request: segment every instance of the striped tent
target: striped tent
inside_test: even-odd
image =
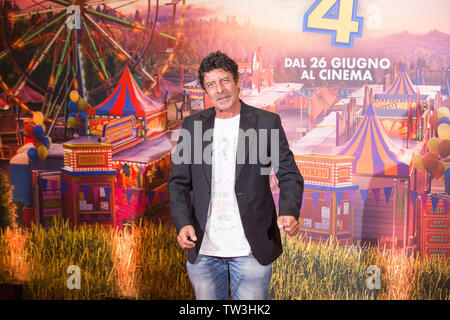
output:
[[[347,144],[337,149],[337,154],[340,155],[352,156],[356,158],[353,164],[353,173],[376,176],[397,176],[406,177],[409,173],[409,163],[400,159],[401,156],[405,156],[405,151],[396,146],[394,142],[386,135],[381,124],[374,111],[372,104],[367,107],[365,116],[354,135]],[[402,158],[406,159],[408,155]]]
[[[416,101],[419,97],[423,100],[427,97],[422,97],[418,96],[416,91],[414,90],[414,86],[412,82],[405,69],[402,69],[398,74],[395,80],[391,86],[383,93],[374,95],[374,100],[383,101],[409,101],[407,100]]]
[[[108,116],[124,116],[133,115],[136,117],[145,117],[162,111],[164,107],[161,103],[154,101],[144,95],[138,86],[128,67],[126,67],[121,77],[121,78],[112,94],[103,102],[89,110],[89,115]]]
[[[391,86],[384,94],[397,95],[415,95],[417,94],[413,87],[413,84],[410,78],[404,69],[400,71],[397,77],[394,82]]]

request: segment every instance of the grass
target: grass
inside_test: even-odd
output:
[[[24,298],[29,299],[155,299],[194,299],[195,297],[185,271],[186,254],[177,248],[175,231],[168,227],[154,224],[143,226],[130,225],[121,230],[99,227],[80,227],[70,230],[68,223],[56,221],[54,226],[46,229],[33,226],[30,230],[12,229],[0,230],[0,252],[5,253],[0,256],[0,282],[24,283]],[[70,265],[77,265],[81,272],[81,290],[68,290],[67,280],[71,275],[66,272]],[[27,264],[18,265],[16,257],[20,254],[26,256]],[[18,246],[15,239],[22,233],[22,245]]]
[[[446,260],[435,256],[421,258],[416,255],[408,255],[401,250],[381,250],[377,247],[362,247],[358,246],[348,247],[339,246],[334,240],[324,242],[313,242],[309,239],[283,238],[284,253],[274,264],[270,295],[274,299],[330,300],[450,300],[450,269]],[[379,268],[381,279],[380,289],[369,290],[365,282],[371,275],[366,273],[368,267],[373,265]]]
[[[176,232],[173,227],[143,220],[139,225],[130,224],[121,230],[99,227],[79,227],[72,230],[62,221],[55,221],[53,226],[47,229],[34,227],[27,230],[17,228],[0,230],[0,282],[24,283],[24,298],[33,299],[195,299],[194,293],[186,273],[186,252],[179,249],[176,239]],[[308,239],[283,237],[284,253],[274,264],[270,295],[271,299],[339,299],[371,300],[376,299],[429,299],[450,300],[450,270],[447,262],[441,258],[409,256],[400,250],[382,251],[378,248],[342,247],[331,241],[315,243]],[[381,274],[381,290],[369,290],[366,285],[366,270],[371,265],[378,266]],[[79,266],[81,273],[81,289],[68,290],[66,283],[71,274],[66,273],[70,264]]]

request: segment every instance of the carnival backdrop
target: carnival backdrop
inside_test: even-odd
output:
[[[0,51],[0,156],[11,196],[4,199],[5,215],[15,216],[13,225],[30,233],[37,225],[49,230],[56,221],[66,221],[68,230],[95,225],[121,231],[136,223],[161,221],[171,227],[167,182],[172,170],[171,156],[183,118],[213,106],[199,84],[196,73],[200,62],[209,52],[221,50],[238,62],[241,79],[241,99],[248,104],[279,114],[297,164],[305,180],[299,221],[301,226],[298,242],[336,243],[340,249],[357,246],[382,248],[422,259],[438,259],[435,265],[445,271],[437,283],[438,299],[449,299],[450,217],[450,28],[448,1],[328,0],[282,1],[267,0],[235,1],[175,0],[166,3],[148,0],[133,1],[3,0],[1,4]],[[122,296],[168,298],[175,294],[139,295],[139,286],[116,274]],[[0,283],[14,276],[13,268],[7,268],[15,249],[4,240],[5,259],[0,261]],[[409,284],[406,296],[385,293],[377,298],[427,298],[413,292],[426,291]],[[331,298],[326,295],[282,295],[272,287],[271,298]],[[278,207],[279,192],[276,174],[270,176],[273,196]],[[356,293],[346,297],[369,300],[373,295]],[[69,297],[62,288],[58,294],[48,293],[50,298]],[[192,288],[184,287],[182,298],[192,297]],[[189,282],[180,267],[179,283]],[[128,268],[125,274],[135,274],[136,266]],[[75,298],[104,298],[87,294]],[[141,261],[134,254],[128,261]]]

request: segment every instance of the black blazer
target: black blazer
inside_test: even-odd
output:
[[[238,151],[245,145],[245,162],[237,160],[236,169],[235,192],[245,235],[256,259],[263,265],[271,264],[282,252],[280,232],[277,225],[277,217],[276,210],[270,187],[268,174],[261,174],[261,169],[270,170],[271,166],[279,169],[276,173],[280,186],[279,209],[279,215],[290,215],[298,219],[301,206],[304,182],[291,152],[278,114],[249,106],[241,101],[240,124],[240,130],[255,129],[258,134],[238,137]],[[210,108],[185,118],[182,127],[190,133],[189,137],[180,134],[177,146],[172,156],[173,167],[171,177],[168,182],[171,212],[177,232],[186,225],[192,225],[196,231],[197,241],[194,248],[188,250],[188,259],[191,264],[196,261],[201,245],[205,229],[210,200],[212,164],[199,156],[195,159],[194,152],[195,148],[202,153],[211,154],[212,139],[202,138],[206,130],[213,128],[216,113],[214,108]],[[271,146],[270,129],[278,129],[279,135],[277,140],[279,144],[279,165],[272,163],[266,159],[257,156],[256,162],[254,155],[259,153],[261,145],[267,145],[267,149],[260,152],[265,155],[270,155]],[[185,160],[180,164],[180,157]],[[191,201],[190,191],[193,196]],[[179,156],[176,160],[175,155]]]

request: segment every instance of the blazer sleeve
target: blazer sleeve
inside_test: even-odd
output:
[[[172,166],[172,174],[168,181],[168,185],[170,202],[170,210],[177,232],[179,232],[181,228],[187,225],[193,225],[192,215],[193,211],[191,202],[190,191],[192,191],[191,160],[191,153],[190,149],[191,143],[190,134],[187,128],[187,122],[185,118],[182,126],[175,151],[171,156]]]
[[[275,128],[278,129],[279,138],[278,142],[279,146],[278,158],[278,162],[275,167],[272,160],[272,165],[279,183],[280,194],[279,201],[279,215],[289,215],[293,216],[297,219],[299,218],[304,188],[304,180],[295,162],[294,155],[290,149],[286,135],[282,126],[280,116],[276,113],[275,122]]]

